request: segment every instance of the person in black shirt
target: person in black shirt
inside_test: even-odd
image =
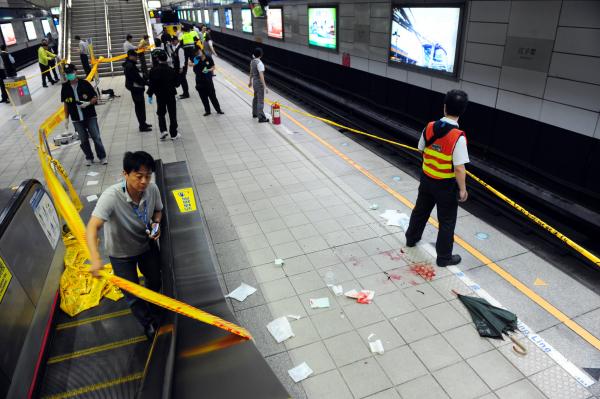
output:
[[[170,133],[171,139],[175,140],[180,137],[177,131],[178,126],[176,112],[176,97],[177,91],[176,89],[179,85],[179,77],[173,68],[168,66],[168,57],[166,52],[159,48],[156,52],[156,58],[159,64],[151,69],[149,76],[148,102],[152,104],[152,96],[156,94],[157,106],[157,112],[159,123],[159,128],[161,133],[160,140],[165,140]],[[169,133],[167,133],[167,128],[165,116],[168,110],[169,116]]]
[[[193,61],[194,65],[193,70],[196,76],[196,88],[199,94],[205,109],[204,117],[211,114],[209,99],[218,114],[224,114],[221,109],[217,98],[213,81],[213,73],[215,66],[213,59],[205,54],[203,49],[199,49],[196,56]]]
[[[5,70],[7,77],[16,77],[16,73],[15,60],[13,56],[7,51],[7,46],[3,43],[0,47],[0,56],[3,62]]]
[[[162,41],[163,48],[166,50],[167,45],[170,44],[172,37],[168,32],[166,26],[163,26],[163,31],[160,37],[161,43]]]
[[[67,80],[62,86],[61,93],[61,100],[64,104],[65,118],[65,125],[68,129],[69,116],[71,119],[75,129],[78,133],[81,142],[80,146],[86,157],[86,165],[90,167],[94,158],[89,141],[90,137],[94,143],[96,154],[103,166],[107,164],[105,149],[101,140],[95,108],[97,101],[97,95],[93,87],[87,80],[79,79],[76,74],[76,67],[72,64],[67,64],[64,68]]]
[[[138,68],[137,67],[138,55],[136,51],[132,49],[127,52],[127,56],[126,60],[123,64],[126,82],[125,81],[125,86],[131,93],[135,108],[136,116],[138,120],[139,128],[139,132],[146,132],[151,131],[152,125],[146,123],[146,115],[144,95],[146,80],[142,77]]]
[[[187,73],[188,65],[186,61],[185,51],[178,38],[176,37],[172,37],[170,49],[170,55],[172,60],[172,64],[179,77],[179,81],[182,88],[183,92],[179,97],[181,99],[185,99],[189,98],[189,89],[187,81]]]

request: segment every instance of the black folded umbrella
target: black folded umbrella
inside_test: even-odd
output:
[[[504,339],[502,334],[506,334],[519,348],[512,347],[516,352],[522,354],[526,354],[526,348],[513,337],[509,333],[517,330],[517,315],[509,311],[492,305],[484,299],[477,297],[463,295],[453,290],[459,299],[467,309],[470,314],[480,336],[485,337],[499,339]]]

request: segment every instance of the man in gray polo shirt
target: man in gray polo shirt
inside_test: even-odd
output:
[[[160,257],[157,243],[163,206],[157,185],[150,181],[156,165],[151,155],[143,151],[124,153],[123,168],[124,181],[116,184],[105,190],[99,199],[87,226],[87,240],[91,256],[91,270],[94,274],[104,266],[98,247],[98,231],[104,226],[104,240],[106,250],[116,275],[139,284],[136,267],[137,265],[145,278],[146,287],[155,291],[160,290],[161,280]],[[152,312],[153,306],[131,294],[124,292],[127,302],[135,316],[144,327],[146,335],[151,339],[158,327],[157,316]]]

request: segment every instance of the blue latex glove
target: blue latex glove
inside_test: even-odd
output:
[[[153,98],[150,96],[147,97],[148,101],[148,105],[149,104],[151,105],[153,102]]]

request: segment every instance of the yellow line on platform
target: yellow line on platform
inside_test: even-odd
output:
[[[85,356],[130,345],[145,341],[147,340],[147,337],[144,335],[136,337],[110,343],[81,350],[66,354],[53,357],[49,359],[47,363],[48,365],[57,363],[68,360]]]
[[[95,322],[109,319],[126,315],[131,314],[131,309],[124,309],[124,310],[92,317],[87,318],[70,322],[63,323],[56,325],[56,330],[58,331],[91,323]]]
[[[100,383],[95,384],[79,388],[61,393],[50,395],[42,397],[42,399],[64,399],[79,396],[84,394],[118,385],[137,380],[141,379],[144,375],[141,372],[118,378]]]

